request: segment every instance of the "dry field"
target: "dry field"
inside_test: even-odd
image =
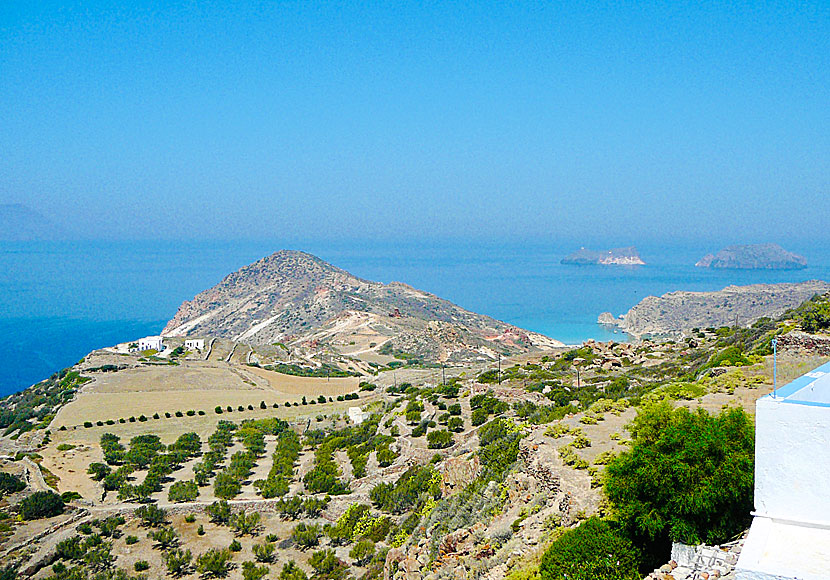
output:
[[[68,429],[83,425],[85,421],[104,421],[143,415],[151,417],[154,413],[200,411],[213,415],[215,406],[233,407],[253,405],[257,409],[263,400],[270,408],[275,402],[282,406],[285,402],[297,402],[304,396],[315,399],[320,395],[334,397],[357,390],[359,381],[356,377],[326,379],[290,376],[253,367],[229,365],[221,362],[186,361],[178,366],[159,365],[129,368],[113,373],[94,373],[94,380],[84,386],[74,400],[60,410],[51,426],[53,432],[65,425]]]

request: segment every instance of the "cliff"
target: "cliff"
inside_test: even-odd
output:
[[[645,263],[640,257],[635,247],[618,248],[604,251],[596,251],[583,248],[567,256],[561,260],[561,264],[572,265],[645,265]]]
[[[619,323],[620,330],[635,336],[657,336],[678,335],[695,328],[730,326],[737,321],[740,326],[747,326],[762,317],[776,318],[789,309],[797,306],[815,295],[830,291],[830,283],[815,280],[801,283],[761,284],[742,286],[729,286],[720,291],[703,292],[676,291],[657,297],[649,295],[627,312]]]
[[[775,270],[802,269],[807,267],[807,261],[804,257],[786,250],[776,244],[760,244],[756,245],[737,245],[724,248],[716,254],[708,254],[694,265],[700,267],[727,269],[762,269]]]
[[[483,356],[494,357],[496,353],[522,353],[562,346],[559,342],[491,318],[468,311],[448,301],[398,282],[386,284],[364,280],[307,253],[283,250],[230,274],[218,284],[183,303],[162,332],[167,336],[203,336],[225,338],[254,345],[281,342],[303,345],[327,345],[344,354],[363,355],[383,349],[386,353],[398,351],[417,355],[430,360],[472,360]]]

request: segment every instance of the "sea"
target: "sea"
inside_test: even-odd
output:
[[[795,282],[813,279],[830,280],[830,248],[806,242],[786,248],[808,257],[809,268],[795,271],[737,271],[694,268],[694,263],[705,253],[717,250],[721,245],[693,243],[649,243],[636,246],[647,265],[635,267],[561,265],[561,258],[580,247],[579,242],[566,240],[407,241],[286,241],[280,239],[249,241],[54,241],[0,242],[0,397],[21,390],[80,360],[94,349],[159,333],[181,303],[217,283],[227,274],[277,250],[287,248],[309,252],[360,277],[383,282],[400,281],[450,300],[461,306],[571,344],[578,344],[588,339],[625,341],[629,338],[595,323],[601,311],[621,315],[645,297],[677,290],[710,291],[732,284]]]

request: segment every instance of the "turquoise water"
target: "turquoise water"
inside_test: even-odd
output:
[[[830,281],[830,251],[816,247],[787,247],[808,257],[811,265],[807,270],[782,272],[746,271],[713,271],[693,268],[695,260],[718,247],[674,246],[638,246],[647,266],[630,268],[562,266],[558,260],[580,246],[574,242],[431,243],[287,242],[277,240],[250,242],[50,242],[0,243],[0,332],[6,352],[0,359],[0,395],[25,387],[74,362],[93,349],[159,332],[182,301],[217,283],[225,275],[280,248],[303,249],[361,277],[384,282],[400,281],[450,300],[464,307],[573,344],[590,338],[623,340],[623,335],[611,333],[595,323],[602,310],[619,315],[646,296],[677,290],[716,290],[730,284],[792,282],[818,278]]]

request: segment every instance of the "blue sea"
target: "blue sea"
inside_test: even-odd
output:
[[[384,282],[400,281],[445,298],[467,308],[575,345],[589,338],[624,340],[626,336],[613,333],[595,324],[599,312],[623,313],[646,296],[677,290],[718,290],[730,284],[793,282],[815,279],[830,280],[830,248],[787,246],[808,258],[810,267],[799,271],[725,271],[693,268],[694,261],[720,246],[641,244],[637,248],[648,265],[639,267],[566,266],[559,263],[562,257],[579,248],[580,243],[567,241],[446,242],[296,242],[270,241],[0,242],[0,333],[4,349],[0,361],[0,396],[20,390],[73,363],[93,349],[159,332],[181,302],[218,282],[225,275],[281,248],[305,250],[361,277]]]

